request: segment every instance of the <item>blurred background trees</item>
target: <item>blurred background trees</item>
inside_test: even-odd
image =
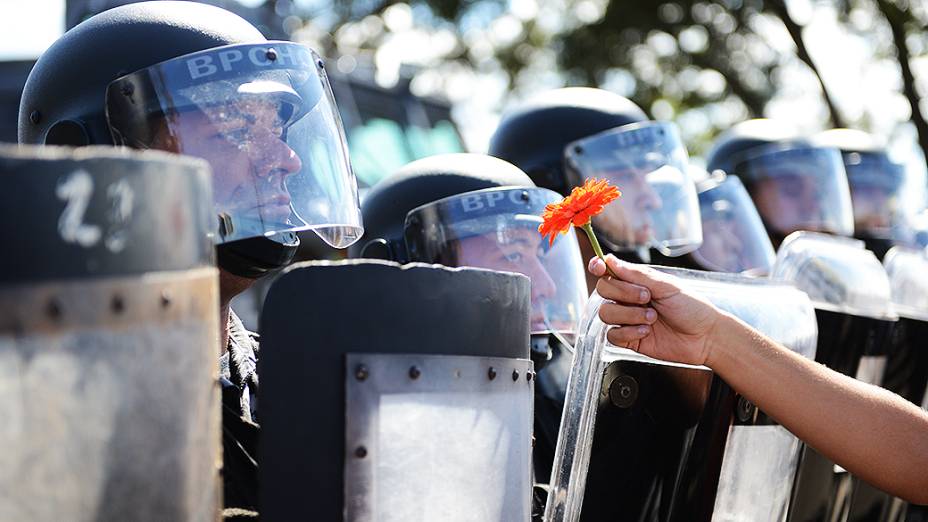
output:
[[[508,102],[546,88],[567,85],[594,85],[612,89],[635,100],[654,117],[678,120],[693,151],[699,154],[719,131],[744,118],[797,113],[798,124],[811,129],[848,125],[885,134],[903,132],[895,122],[912,122],[908,131],[928,151],[927,104],[928,78],[928,3],[909,0],[660,0],[634,2],[619,0],[420,0],[409,3],[386,0],[267,0],[263,4],[268,10],[287,11],[293,18],[288,28],[294,37],[322,46],[327,55],[348,57],[339,67],[376,67],[379,82],[396,81],[399,76],[409,76],[418,93],[442,95],[462,103],[492,91],[503,93],[485,101],[497,112]],[[787,103],[797,104],[794,111],[776,110]]]

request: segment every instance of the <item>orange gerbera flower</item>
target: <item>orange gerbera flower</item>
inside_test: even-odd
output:
[[[549,246],[552,245],[557,235],[566,233],[571,226],[587,229],[592,217],[600,213],[607,204],[620,197],[621,193],[616,187],[609,185],[606,180],[588,179],[583,186],[574,188],[571,193],[560,202],[547,205],[542,215],[543,222],[538,229],[542,235],[549,238]]]

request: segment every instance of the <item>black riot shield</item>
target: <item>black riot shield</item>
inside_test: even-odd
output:
[[[610,345],[601,338],[604,373],[597,404],[587,480],[579,515],[576,504],[551,520],[614,521],[677,521],[784,520],[802,445],[798,439],[737,394],[708,368],[659,361]],[[815,357],[816,327],[812,305],[806,295],[792,287],[751,277],[658,267],[681,278],[681,283],[789,348],[808,357]],[[549,503],[563,494],[562,485],[569,473],[558,475],[559,463],[555,462],[555,476]],[[590,325],[582,342],[605,333],[601,323]],[[576,408],[568,402],[565,413]],[[557,511],[549,506],[548,513],[556,516]],[[573,422],[568,414],[565,423]]]
[[[862,241],[808,232],[797,232],[787,237],[781,245],[771,278],[790,282],[809,294],[815,307],[819,331],[816,360],[832,369],[871,384],[881,385],[893,347],[892,340],[898,321],[891,302],[889,280],[883,267],[872,252],[865,249]],[[858,481],[812,448],[806,446],[797,478],[789,518],[793,522],[848,520],[848,512]]]
[[[219,504],[219,396],[216,386],[218,335],[218,281],[206,219],[212,206],[208,166],[199,161],[159,153],[131,154],[110,149],[1,149],[0,172],[5,189],[0,194],[0,235],[5,246],[0,262],[0,416],[0,520],[61,521],[199,521],[217,519]]]
[[[899,320],[894,329],[887,360],[882,386],[919,406],[926,407],[926,384],[928,380],[928,352],[923,345],[928,336],[928,280],[925,276],[928,272],[928,258],[925,251],[896,246],[890,249],[884,258],[883,263],[889,277],[893,304]],[[908,510],[905,502],[900,499],[891,497],[862,480],[854,484],[852,501],[847,511],[847,520],[854,522],[891,522],[904,520]],[[910,507],[911,511],[925,509],[920,507]],[[913,512],[910,518],[918,520]]]
[[[530,283],[521,275],[468,268],[449,269],[435,265],[405,265],[367,260],[298,264],[281,275],[270,290],[262,314],[260,481],[261,512],[263,520],[428,521],[525,522],[529,519],[533,370],[529,357]]]

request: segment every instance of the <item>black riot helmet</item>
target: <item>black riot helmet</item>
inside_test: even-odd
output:
[[[905,242],[907,232],[913,219],[914,210],[919,210],[925,203],[911,201],[911,197],[917,194],[907,183],[908,171],[905,164],[893,157],[885,144],[875,136],[863,131],[851,129],[832,129],[814,136],[813,140],[819,145],[837,148],[841,153],[850,186],[854,218],[855,237],[863,240],[869,249],[882,259],[895,242]]]
[[[534,186],[530,178],[514,165],[494,157],[478,154],[441,154],[412,162],[374,186],[364,199],[361,211],[367,228],[363,240],[350,249],[352,257],[382,258],[402,262],[435,263],[453,267],[466,266],[521,273],[532,280],[532,335],[573,334],[586,298],[584,268],[574,232],[562,235],[551,245],[538,231],[544,206],[562,199],[556,192]]]
[[[223,9],[194,2],[154,1],[120,6],[92,17],[61,36],[39,59],[26,82],[20,106],[18,135],[20,143],[62,145],[112,145],[165,150],[204,158],[212,165],[215,220],[213,231],[220,267],[239,276],[256,277],[289,264],[299,243],[295,231],[312,229],[329,244],[344,248],[361,234],[356,184],[348,162],[344,136],[321,60],[309,48],[288,42],[269,42],[249,22]]]
[[[572,189],[565,174],[563,153],[567,145],[575,141],[616,127],[649,120],[644,111],[629,99],[614,93],[601,89],[574,87],[548,91],[530,100],[524,105],[505,115],[491,138],[488,153],[512,163],[528,174],[537,186],[554,190],[566,196]]]
[[[799,230],[823,232],[845,236],[853,235],[853,219],[847,178],[839,151],[830,147],[823,147],[804,137],[793,127],[782,122],[768,119],[754,119],[737,124],[720,136],[714,144],[707,157],[707,169],[711,172],[719,169],[729,176],[737,176],[748,190],[774,246],[778,246],[788,234]]]
[[[592,224],[605,248],[629,260],[648,262],[648,246],[670,257],[692,251],[701,241],[695,188],[687,172],[687,153],[676,127],[673,123],[649,121],[642,109],[626,98],[601,89],[581,88],[566,88],[546,92],[505,116],[491,139],[489,153],[513,163],[528,173],[536,184],[566,194],[589,179],[606,179],[624,194],[593,219]]]

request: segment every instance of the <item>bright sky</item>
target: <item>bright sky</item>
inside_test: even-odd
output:
[[[63,33],[65,25],[64,15],[65,9],[64,0],[0,0],[0,48],[0,60],[35,59]]]

